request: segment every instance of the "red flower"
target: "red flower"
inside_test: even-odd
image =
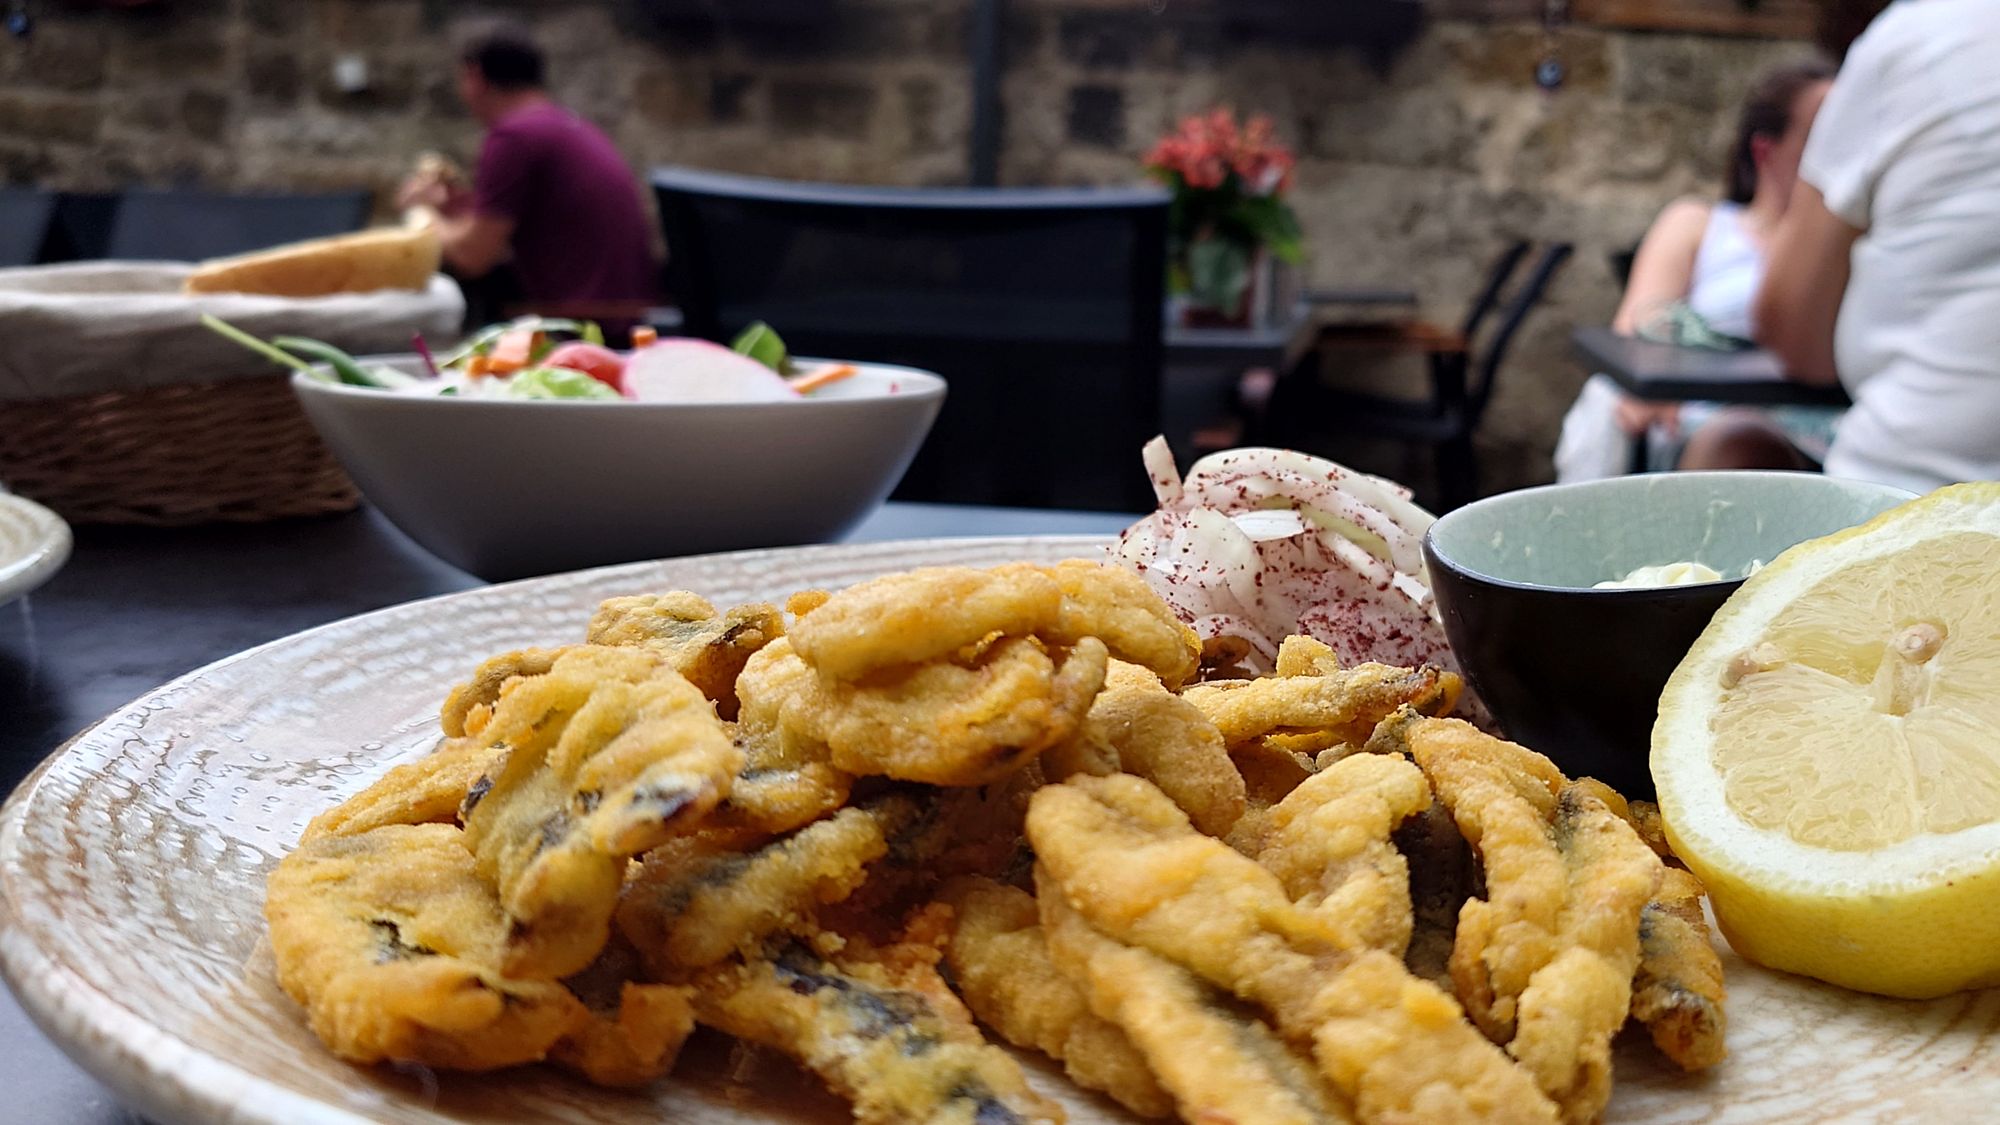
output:
[[[1241,191],[1255,195],[1281,194],[1288,188],[1295,161],[1291,152],[1275,141],[1275,127],[1268,115],[1255,115],[1239,128],[1234,112],[1225,106],[1181,120],[1175,131],[1160,140],[1144,157],[1144,167],[1165,179],[1178,178],[1188,189],[1209,190],[1223,188],[1233,173]]]

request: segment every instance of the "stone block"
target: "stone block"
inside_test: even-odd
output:
[[[1121,10],[1085,10],[1060,15],[1057,26],[1059,53],[1064,60],[1081,67],[1094,68],[1126,69],[1150,55],[1157,35],[1157,23],[1145,8],[1135,7]]]
[[[0,130],[25,139],[61,142],[88,142],[95,139],[103,125],[105,113],[98,99],[70,94],[18,91],[0,91]]]
[[[224,139],[230,122],[232,106],[229,98],[223,93],[205,89],[191,89],[183,94],[179,103],[179,115],[182,127],[191,137],[204,142],[218,142]]]
[[[88,91],[100,87],[104,81],[107,38],[103,24],[97,21],[49,18],[38,22],[33,33],[26,41],[11,41],[6,49],[17,56],[8,84],[74,91]]]
[[[1710,113],[1733,114],[1751,82],[1764,67],[1803,53],[1797,44],[1674,34],[1634,34],[1619,36],[1615,92],[1627,102],[1657,102]]]
[[[252,104],[269,108],[288,107],[296,104],[304,85],[298,50],[288,44],[261,42],[246,48],[242,84],[243,93]]]
[[[878,89],[861,81],[822,79],[784,79],[772,81],[768,90],[773,128],[781,135],[861,139],[866,133],[875,108]]]
[[[641,118],[656,126],[679,127],[707,123],[710,119],[710,86],[703,76],[686,63],[674,63],[663,66],[648,67],[639,74],[632,90],[632,107]]]
[[[224,66],[229,54],[230,25],[224,19],[185,14],[177,7],[171,15],[148,14],[120,22],[111,40],[105,78],[108,84],[146,85],[183,80],[189,73],[212,73]]]
[[[752,112],[750,102],[756,88],[757,80],[754,75],[746,73],[733,73],[712,76],[709,83],[709,119],[716,124],[734,124],[746,121]]]
[[[1127,138],[1124,91],[1118,87],[1101,84],[1085,84],[1072,87],[1069,92],[1065,132],[1070,142],[1089,147],[1123,149]]]

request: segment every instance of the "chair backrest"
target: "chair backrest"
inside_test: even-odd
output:
[[[1499,369],[1518,330],[1540,300],[1551,282],[1572,254],[1573,246],[1568,243],[1553,243],[1545,246],[1526,276],[1505,301],[1497,324],[1479,352],[1474,377],[1469,391],[1468,424],[1476,425],[1491,399]]]
[[[1480,328],[1497,303],[1503,290],[1522,260],[1531,248],[1531,244],[1524,240],[1514,242],[1502,251],[1489,268],[1489,273],[1470,305],[1461,329],[1461,334],[1468,342],[1476,337]]]
[[[47,239],[43,245],[39,260],[50,263],[101,259],[106,258],[120,197],[116,192],[64,192],[58,193]]]
[[[268,248],[282,243],[358,230],[367,222],[373,198],[368,191],[307,195],[228,194],[184,189],[134,189],[120,198],[105,254],[113,259],[191,261]]]
[[[652,177],[669,250],[668,281],[689,333],[723,341],[755,320],[768,322],[797,354],[907,364],[936,371],[949,381],[947,400],[929,437],[895,494],[900,499],[1126,510],[1152,506],[1138,451],[1159,425],[1167,195],[1154,189],[888,189],[792,183],[665,168]]]
[[[29,188],[0,188],[0,267],[32,265],[37,261],[49,227],[55,204],[55,196],[50,192]]]

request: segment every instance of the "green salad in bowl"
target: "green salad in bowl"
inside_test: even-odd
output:
[[[355,357],[322,341],[286,335],[263,341],[213,316],[202,317],[207,327],[279,364],[327,381],[393,393],[472,398],[663,402],[760,402],[802,397],[854,374],[854,364],[815,364],[801,371],[775,331],[761,321],[748,326],[729,347],[693,338],[660,338],[648,328],[634,330],[632,349],[623,352],[607,347],[600,327],[593,322],[531,316],[481,329],[442,357],[433,356],[420,337],[414,342],[425,373],[415,375],[397,366]]]

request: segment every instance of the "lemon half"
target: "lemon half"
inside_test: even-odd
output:
[[[1917,998],[2000,983],[2000,482],[1953,486],[1896,508],[1859,527],[1795,547],[1748,581],[1720,610],[1671,678],[1660,700],[1650,759],[1667,834],[1678,854],[1707,886],[1720,927],[1738,952],[1760,963],[1865,991]]]

